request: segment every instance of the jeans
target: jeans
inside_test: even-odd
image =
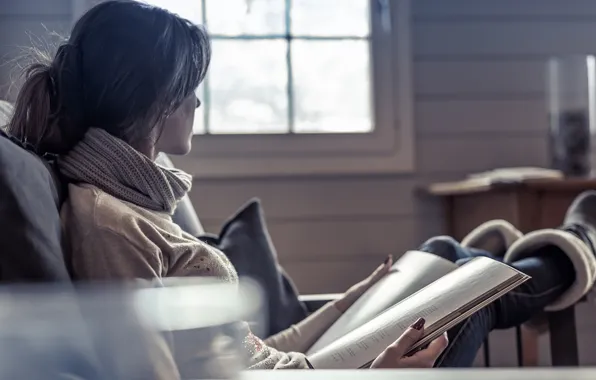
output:
[[[475,314],[457,326],[448,331],[449,346],[437,361],[436,366],[441,367],[470,367],[473,363],[477,352],[490,332],[494,329],[508,329],[522,324],[540,312],[547,306],[558,298],[573,282],[575,278],[575,273],[572,263],[558,247],[551,245],[538,249],[529,257],[509,264],[514,268],[532,277],[531,279]],[[502,260],[485,251],[463,247],[454,239],[447,237],[435,237],[424,243],[419,250],[435,254],[458,264],[462,264],[478,256],[486,256],[498,260]]]

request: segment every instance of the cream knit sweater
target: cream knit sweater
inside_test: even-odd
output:
[[[232,265],[223,253],[203,243],[180,229],[166,212],[153,211],[116,198],[91,185],[69,185],[69,196],[61,211],[67,260],[74,278],[88,280],[134,280],[138,279],[157,280],[172,276],[214,276],[229,281],[237,281],[237,275]],[[249,369],[292,369],[309,368],[304,355],[296,352],[305,352],[314,342],[341,314],[332,303],[299,324],[262,342],[247,330],[246,349],[250,357]],[[166,378],[206,378],[209,366],[204,363],[208,353],[201,353],[201,347],[193,352],[176,350],[176,336],[171,343],[164,343],[157,353],[158,372]]]

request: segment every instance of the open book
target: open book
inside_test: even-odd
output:
[[[317,369],[345,369],[366,368],[386,347],[392,343],[413,323],[421,317],[426,319],[424,336],[411,348],[412,352],[422,347],[479,310],[529,279],[530,277],[504,264],[486,257],[478,257],[460,267],[435,255],[418,251],[409,251],[394,264],[389,274],[370,289],[335,322],[331,327],[311,348],[307,353],[310,363]]]

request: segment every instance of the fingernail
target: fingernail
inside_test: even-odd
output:
[[[384,260],[383,264],[387,265],[385,264],[389,263],[390,259],[391,259],[391,255],[390,255]]]
[[[416,330],[420,330],[424,327],[425,323],[425,319],[423,318],[419,318],[415,323],[411,325],[412,328]]]

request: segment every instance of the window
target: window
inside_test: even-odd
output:
[[[153,4],[168,8],[182,15],[191,15],[194,21],[207,26],[211,35],[214,54],[210,72],[201,90],[203,108],[195,123],[197,133],[227,134],[266,133],[368,133],[374,128],[371,113],[371,93],[369,0],[196,0],[192,1],[148,0]]]
[[[411,171],[413,164],[409,46],[409,0],[143,0],[148,3],[162,7],[207,27],[212,38],[213,56],[209,73],[198,92],[203,104],[196,115],[193,153],[176,161],[180,166],[199,176],[231,176],[397,172]]]

